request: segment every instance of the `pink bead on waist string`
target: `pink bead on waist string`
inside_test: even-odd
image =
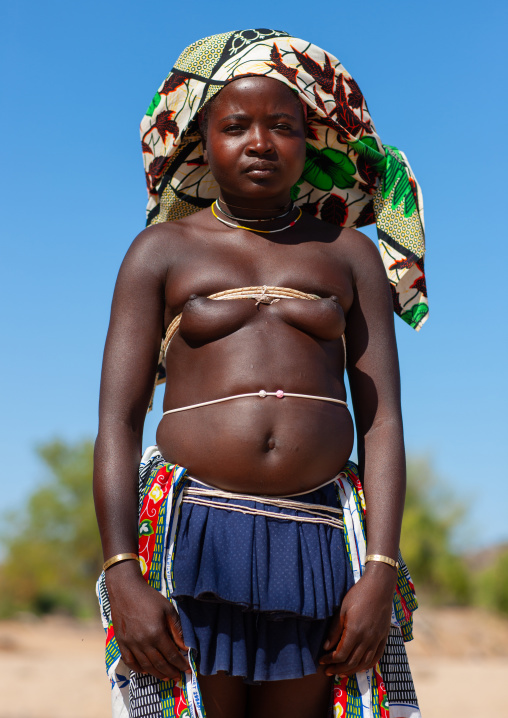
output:
[[[279,399],[284,398],[284,391],[280,389],[275,392],[268,392],[265,390],[261,390],[257,393],[261,398],[265,398],[268,396],[274,396]]]

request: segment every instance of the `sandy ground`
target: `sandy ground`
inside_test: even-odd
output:
[[[109,718],[109,686],[103,668],[103,631],[97,624],[81,623],[61,618],[0,622],[0,718]],[[419,695],[423,718],[508,718],[508,703],[505,696],[508,679],[508,621],[478,610],[466,609],[440,609],[420,608],[415,617],[416,640],[407,645],[416,686]]]
[[[508,678],[508,620],[476,609],[439,609],[419,608],[415,615],[415,639],[406,645],[418,697],[423,718],[508,718],[508,703],[505,697]]]

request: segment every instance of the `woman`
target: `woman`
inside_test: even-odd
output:
[[[128,251],[118,276],[104,358],[94,481],[97,512],[106,563],[100,593],[109,629],[108,656],[113,670],[115,715],[204,715],[225,718],[244,716],[326,716],[333,695],[335,715],[352,708],[357,715],[419,716],[412,683],[400,701],[393,684],[387,695],[378,669],[389,633],[396,585],[407,576],[396,565],[404,497],[405,471],[397,359],[392,316],[393,305],[417,329],[425,319],[422,234],[417,186],[402,153],[381,145],[358,87],[336,59],[316,47],[282,33],[259,29],[206,38],[187,49],[155,97],[141,126],[149,192],[149,224]],[[143,461],[139,548],[136,526],[138,504],[137,481],[143,423],[157,369],[158,380],[167,372],[164,413],[157,431],[158,452]],[[362,501],[361,488],[348,461],[353,445],[353,424],[347,408],[344,376],[346,364],[355,414],[363,488],[368,508],[366,558],[361,520],[350,511]],[[366,237],[350,227],[371,223],[374,209],[393,294],[377,250]],[[130,672],[129,700],[125,696],[128,680],[119,667],[119,653]],[[411,596],[395,605],[410,610]]]

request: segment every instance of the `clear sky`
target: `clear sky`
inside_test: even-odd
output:
[[[402,369],[403,405],[407,450],[432,457],[436,471],[470,507],[467,545],[474,547],[508,539],[506,445],[507,368],[506,271],[507,264],[506,197],[506,0],[399,2],[295,2],[258,0],[254,3],[143,3],[130,0],[90,0],[86,2],[18,0],[4,5],[1,35],[1,207],[2,423],[0,441],[5,459],[0,474],[3,507],[19,506],[43,475],[32,448],[57,436],[71,441],[95,435],[101,358],[115,276],[130,241],[144,226],[146,195],[138,133],[139,122],[154,93],[184,47],[202,36],[255,26],[282,29],[317,44],[340,58],[362,88],[381,139],[404,150],[422,187],[425,202],[430,319],[418,335],[397,318],[397,332]],[[153,443],[161,395],[146,425],[146,443]]]

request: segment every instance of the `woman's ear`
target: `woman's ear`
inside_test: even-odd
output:
[[[208,118],[203,116],[203,111],[201,111],[198,116],[198,121],[199,135],[200,135],[203,148],[203,157],[205,162],[208,161],[207,157],[206,138],[207,120]]]

